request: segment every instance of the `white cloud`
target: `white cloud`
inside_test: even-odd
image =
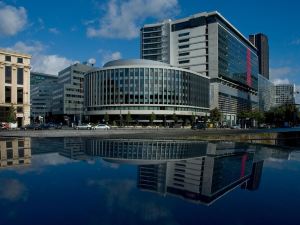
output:
[[[61,70],[73,64],[73,61],[64,57],[57,55],[49,55],[44,53],[44,52],[47,47],[41,43],[36,41],[32,41],[28,43],[21,42],[17,42],[14,46],[7,48],[9,50],[16,51],[29,54],[32,55],[31,61],[32,71],[34,71],[52,74],[56,74]]]
[[[69,66],[73,63],[72,61],[64,57],[61,57],[57,55],[40,55],[39,57],[35,58],[32,62],[32,70],[51,74],[56,74],[63,69]]]
[[[286,66],[284,67],[270,68],[270,75],[272,79],[275,79],[283,77],[292,73],[294,69],[291,67]]]
[[[106,6],[104,4],[105,14],[103,17],[98,20],[99,24],[98,29],[90,25],[87,29],[87,37],[94,37],[121,38],[130,39],[135,38],[139,36],[139,30],[147,18],[150,18],[162,20],[175,15],[178,13],[179,9],[178,0],[129,0],[125,1],[119,0],[109,0]]]
[[[1,182],[0,189],[0,199],[2,199],[12,201],[25,200],[27,196],[28,192],[28,190],[23,183],[15,179],[0,179],[0,184]]]
[[[108,62],[113,60],[117,60],[122,58],[122,56],[121,52],[117,51],[113,52],[106,50],[101,49],[97,51],[99,52],[97,53],[100,53],[101,61],[102,65],[103,65]]]
[[[56,28],[49,28],[49,32],[54,34],[58,34],[61,32]]]
[[[24,7],[20,7],[18,8],[13,6],[7,5],[4,2],[0,1],[0,35],[5,36],[12,36],[16,34],[24,29],[27,23],[27,13],[25,8]]]
[[[274,79],[273,82],[275,85],[284,84],[290,84],[290,83],[289,79],[285,78],[286,79],[280,79],[276,78],[278,79]]]
[[[20,52],[32,55],[37,54],[38,54],[43,51],[45,47],[42,43],[37,41],[33,41],[28,44],[23,43],[25,42],[19,41],[12,46],[6,49],[8,49],[8,50]]]
[[[300,38],[294,40],[290,43],[293,45],[300,45]]]

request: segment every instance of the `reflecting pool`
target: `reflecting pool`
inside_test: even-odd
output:
[[[84,225],[107,224],[169,224],[238,224],[298,224],[300,200],[300,152],[283,149],[229,142],[221,142],[217,143],[205,142],[154,140],[142,140],[79,138],[1,138],[0,143],[0,225],[57,224]]]

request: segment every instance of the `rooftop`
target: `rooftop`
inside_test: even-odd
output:
[[[168,64],[156,61],[143,59],[119,59],[121,60],[116,60],[108,62],[102,67],[106,68],[104,67],[122,66],[142,65],[153,66],[169,66],[170,68],[170,65]]]
[[[31,55],[23,53],[12,51],[14,50],[1,49],[0,47],[0,53],[4,54],[8,54],[11,55],[24,57],[29,58],[31,58]]]

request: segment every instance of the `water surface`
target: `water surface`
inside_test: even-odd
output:
[[[299,219],[298,212],[300,204],[300,152],[228,142],[219,143],[147,140],[114,140],[70,138],[17,138],[13,139],[0,139],[0,225],[52,224],[88,225],[101,224],[216,224],[297,224]]]

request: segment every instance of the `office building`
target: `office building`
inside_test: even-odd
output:
[[[57,85],[53,92],[53,104],[52,113],[56,118],[58,120],[64,121],[69,124],[74,123],[80,123],[82,119],[83,111],[84,97],[83,88],[84,74],[93,68],[93,67],[83,64],[77,63],[70,66],[59,72],[58,75]]]
[[[295,95],[294,97],[295,89],[295,85],[293,84],[277,84],[279,85],[275,85],[275,106],[279,106],[287,104],[295,104]]]
[[[52,104],[53,95],[52,95],[54,87],[56,87],[57,83],[58,76],[56,75],[47,74],[35,72],[31,72],[30,75],[31,79],[30,80],[30,88],[31,96],[30,94],[31,108],[31,118],[32,122],[46,122],[46,117],[49,118],[52,114]]]
[[[257,34],[249,35],[249,39],[252,44],[257,48],[258,59],[259,63],[259,74],[263,75],[266,79],[269,79],[269,49],[268,38],[265,34],[259,33]]]
[[[212,12],[208,13],[204,12],[181,19],[173,21],[169,20],[161,23],[145,25],[141,30],[141,58],[156,60],[170,64],[174,66],[194,71],[204,76],[210,77],[211,88],[210,99],[210,103],[211,109],[218,108],[224,116],[223,120],[231,124],[236,123],[238,113],[258,108],[258,98],[257,94],[258,88],[258,60],[256,47],[233,26],[218,12]]]
[[[168,65],[157,61],[136,59],[132,60],[118,60],[107,63],[103,68],[95,69],[89,72],[85,76],[85,99],[86,115],[90,117],[92,121],[99,121],[106,113],[117,120],[121,117],[130,113],[134,121],[143,122],[149,122],[149,117],[152,113],[156,115],[158,120],[162,123],[167,120],[170,121],[175,113],[180,119],[189,118],[193,115],[204,116],[209,112],[209,78],[196,72]]]
[[[26,54],[18,53],[0,49],[0,122],[6,122],[9,112],[10,105],[14,107],[16,111],[16,119],[19,127],[30,123],[30,62],[31,56]]]
[[[258,75],[258,90],[259,106],[259,110],[263,112],[269,111],[271,108],[272,107],[274,106],[275,102],[274,84],[269,80],[263,76],[259,74]]]
[[[4,167],[12,167],[30,165],[31,163],[31,139],[29,138],[15,138],[11,139],[7,138],[9,139],[1,139],[0,142],[0,169]]]

